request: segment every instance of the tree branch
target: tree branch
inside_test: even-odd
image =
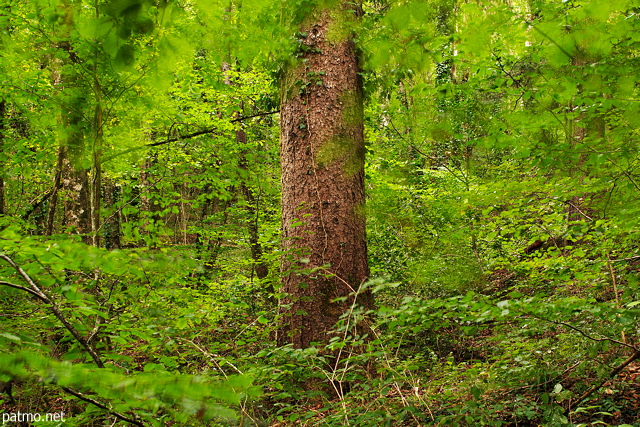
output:
[[[597,384],[593,386],[581,395],[573,406],[578,406],[596,391],[599,389],[607,382],[618,374],[631,363],[640,357],[640,349],[637,349],[631,356],[622,363],[615,368],[609,373],[608,377],[603,379]],[[571,406],[570,404],[565,413],[569,413]]]
[[[586,338],[595,342],[603,342],[608,341],[619,345],[625,347],[629,348],[635,352],[640,351],[637,347],[616,339],[608,337],[594,337],[588,334],[582,330],[568,323],[561,321],[547,319],[536,315],[532,315],[541,320],[560,325],[564,326],[577,332]]]
[[[215,132],[218,128],[208,128],[188,134],[166,139],[166,140],[151,143],[144,145],[147,147],[154,147],[195,137]],[[264,112],[246,116],[238,117],[229,121],[232,123],[243,121],[252,118],[264,116],[279,113],[279,110],[273,110],[275,111]]]
[[[64,386],[61,386],[62,390],[63,390],[67,393],[72,395],[86,402],[94,405],[106,411],[110,414],[121,420],[140,427],[146,426],[141,422],[125,416],[108,408],[107,406],[101,403],[96,400],[86,396],[81,393]]]
[[[273,114],[276,114],[280,112],[280,110],[273,110],[273,111],[258,113],[252,115],[239,117],[232,120],[231,121],[232,123],[237,122],[243,121],[251,118],[260,117]]]
[[[21,217],[22,220],[27,220],[32,213],[46,202],[56,191],[57,190],[61,188],[61,184],[60,186],[55,186],[49,191],[43,195],[41,199],[31,205],[30,207]]]
[[[3,254],[0,254],[0,259],[4,260],[14,268],[23,278],[29,285],[31,289],[18,285],[14,285],[7,282],[0,282],[2,284],[26,291],[37,297],[46,304],[56,317],[74,337],[87,351],[98,367],[103,368],[104,364],[97,352],[80,334],[77,330],[66,318],[58,306],[42,291],[31,277],[18,265],[9,257]]]
[[[2,285],[10,287],[24,291],[29,293],[42,300],[42,301],[46,303],[47,301],[42,299],[41,295],[40,295],[36,292],[33,290],[26,287],[8,282],[2,281],[0,281],[0,285]]]

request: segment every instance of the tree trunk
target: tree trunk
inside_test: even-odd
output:
[[[59,119],[60,146],[58,154],[58,166],[57,171],[60,175],[60,181],[59,185],[62,190],[64,213],[62,220],[63,229],[65,233],[81,235],[84,243],[91,244],[91,209],[89,179],[88,173],[83,161],[86,149],[85,140],[87,123],[84,118],[83,113],[87,103],[81,76],[75,67],[80,67],[80,61],[70,42],[65,39],[71,30],[73,18],[69,2],[63,2],[65,25],[61,41],[55,46],[67,54],[67,59],[57,59],[53,61],[52,76],[53,85],[64,93]],[[55,193],[49,210],[46,233],[52,233],[54,228],[56,205],[59,194]],[[58,190],[58,176],[55,177],[54,191]]]
[[[65,196],[63,225],[66,229],[65,233],[74,234],[78,234],[82,236],[82,240],[87,244],[91,244],[92,240],[89,234],[91,230],[90,219],[89,180],[87,171],[81,168],[74,166],[72,161],[67,157],[63,158],[62,181],[62,186]]]
[[[277,339],[279,345],[293,344],[294,348],[305,348],[328,339],[328,333],[343,314],[349,310],[360,287],[369,275],[365,229],[363,98],[359,62],[349,25],[358,19],[351,3],[343,2],[331,10],[318,10],[301,26],[299,34],[299,62],[289,65],[281,84],[281,146],[283,239],[286,252],[282,262],[283,277],[281,291],[286,294],[281,303],[282,323]],[[357,302],[366,307],[373,307],[373,296],[368,290],[357,295]]]
[[[3,156],[4,146],[5,128],[6,130],[5,121],[6,104],[4,100],[0,100],[0,157]],[[4,162],[0,159],[0,215],[5,215],[5,187],[3,174],[4,168]]]
[[[65,150],[64,146],[60,146],[58,150],[58,157],[54,179],[54,184],[48,210],[46,227],[45,228],[45,235],[49,236],[53,235],[54,231],[55,219],[58,202],[58,192],[62,185],[62,171],[65,159]]]
[[[122,234],[121,229],[121,222],[120,218],[121,212],[120,204],[121,194],[120,188],[114,181],[106,179],[102,187],[103,199],[105,206],[110,207],[113,211],[105,216],[104,225],[104,231],[105,247],[108,249],[121,249],[121,238]]]
[[[62,188],[65,196],[63,225],[68,233],[81,235],[84,243],[91,244],[92,240],[89,234],[91,230],[90,203],[89,175],[82,162],[85,151],[85,126],[81,109],[85,101],[81,95],[73,98],[70,104],[63,106],[60,123],[64,126],[65,138],[61,143],[63,147],[61,153],[62,169]],[[76,90],[77,76],[71,75],[61,77],[63,83]]]
[[[268,266],[262,258],[263,251],[259,239],[259,231],[257,201],[252,191],[247,184],[247,182],[243,179],[240,184],[240,189],[245,200],[247,215],[249,219],[247,223],[248,237],[253,262],[251,278],[255,272],[259,280],[265,278],[268,274]],[[247,137],[242,122],[238,122],[235,133],[236,141],[244,148],[247,144]],[[248,171],[249,167],[246,158],[246,149],[243,148],[240,153],[238,165],[243,170]],[[230,65],[225,61],[222,66],[226,85],[231,86],[232,82],[229,75]],[[240,118],[243,105],[242,100],[239,106],[241,110],[234,114],[236,120]]]
[[[91,244],[96,247],[100,247],[100,217],[102,190],[102,154],[104,117],[104,113],[102,105],[102,89],[98,77],[97,67],[94,64],[94,84],[93,86],[96,103],[93,122],[94,132],[94,138],[92,150],[91,186],[90,209],[90,218]],[[98,59],[96,57],[96,64]]]

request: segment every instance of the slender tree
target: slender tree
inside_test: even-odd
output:
[[[279,345],[290,343],[296,348],[304,348],[328,338],[327,333],[355,301],[370,308],[374,301],[369,291],[357,293],[369,275],[365,229],[363,102],[361,71],[357,50],[353,38],[353,29],[361,14],[360,9],[350,2],[342,1],[333,6],[319,7],[308,15],[299,28],[297,60],[287,65],[281,84],[281,129],[282,213],[284,246],[287,254],[283,260],[282,292],[286,295],[281,301],[282,325],[278,338]]]

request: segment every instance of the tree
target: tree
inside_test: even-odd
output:
[[[341,1],[333,6],[318,7],[308,14],[299,28],[297,58],[286,65],[281,84],[281,130],[282,210],[283,240],[286,253],[282,263],[283,274],[281,291],[286,295],[281,304],[282,326],[277,339],[280,346],[291,342],[295,348],[305,348],[327,339],[329,331],[354,302],[370,308],[373,304],[372,294],[368,291],[358,292],[369,275],[365,229],[363,97],[360,63],[352,31],[362,12],[350,2]]]
[[[6,105],[4,100],[0,100],[0,156],[4,156],[3,143],[5,128],[5,105]],[[0,215],[5,215],[5,191],[4,178],[0,173]],[[0,158],[0,165],[3,165],[4,162],[2,158]]]

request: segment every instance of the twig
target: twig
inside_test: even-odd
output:
[[[115,158],[135,151],[144,149],[148,147],[155,147],[200,136],[216,132],[218,129],[214,127],[190,133],[191,134],[182,135],[175,137],[142,145],[141,146],[133,147],[103,158],[101,163],[105,163]],[[279,113],[279,110],[259,113],[230,120],[231,123],[239,122],[247,119],[269,115]]]
[[[564,326],[577,332],[588,339],[597,342],[611,342],[631,349],[635,352],[640,351],[640,349],[632,345],[622,341],[617,340],[613,338],[607,337],[602,337],[600,338],[591,336],[582,330],[566,322],[548,319],[545,318],[532,313],[528,313],[532,316],[541,320],[551,323]]]
[[[602,380],[597,384],[593,386],[579,397],[574,406],[579,405],[612,378],[616,376],[619,373],[631,363],[640,357],[640,349],[636,349],[634,353],[627,359],[622,363],[615,368],[610,372],[608,377]],[[571,406],[570,405],[564,413],[569,413]]]
[[[0,259],[4,260],[12,266],[23,278],[29,285],[30,288],[5,282],[0,282],[1,284],[25,291],[30,293],[38,298],[46,304],[56,317],[74,337],[88,352],[98,367],[103,368],[104,364],[100,357],[93,347],[81,336],[77,330],[66,318],[60,309],[38,286],[24,270],[9,257],[3,254],[0,254]]]
[[[61,389],[67,393],[72,395],[86,402],[94,405],[106,411],[110,414],[119,419],[129,423],[140,427],[144,427],[146,425],[141,422],[128,417],[110,409],[105,405],[91,398],[86,396],[81,393],[64,386],[61,386]]]
[[[520,391],[536,387],[542,387],[555,382],[566,374],[574,369],[580,365],[583,361],[578,361],[573,365],[567,368],[561,373],[552,378],[541,383],[528,385],[517,388],[515,391]]]
[[[582,211],[580,208],[570,201],[566,201],[567,205],[568,204],[575,209],[586,219],[589,221],[593,221],[593,219]]]
[[[638,256],[627,257],[629,258],[615,259],[609,260],[609,262],[617,262],[630,261],[638,259],[640,259],[640,255],[636,255]]]
[[[24,286],[11,283],[3,281],[0,281],[0,285],[4,285],[30,293],[38,298],[42,300],[41,296],[39,294],[32,290]],[[45,300],[43,300],[44,303],[48,302]]]
[[[215,132],[218,128],[214,127],[212,128],[205,129],[188,134],[166,139],[166,140],[151,143],[144,145],[147,147],[153,147],[163,145],[168,143],[175,142],[211,133]],[[264,112],[246,116],[238,117],[229,121],[232,123],[238,122],[252,118],[257,117],[279,113],[279,110],[273,110],[275,111]]]
[[[247,116],[244,116],[236,118],[230,121],[230,122],[235,123],[233,122],[238,122],[252,118],[264,116],[278,113],[281,111],[279,110],[274,110],[272,111],[259,113]]]
[[[190,340],[178,337],[176,339],[189,343],[195,347],[211,360],[216,366],[221,373],[227,378],[228,378],[227,374],[224,371],[221,366],[213,356],[218,356],[209,352],[200,346],[196,343]],[[228,364],[240,374],[243,375],[242,371],[241,371],[232,363],[225,359],[224,362]]]

